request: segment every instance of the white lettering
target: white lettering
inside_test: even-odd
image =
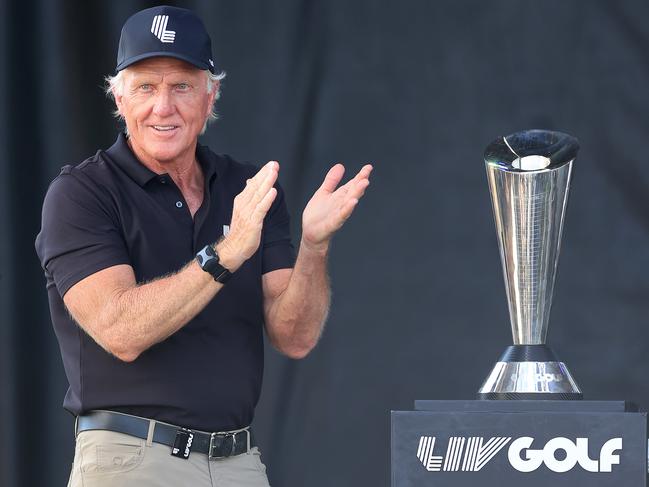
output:
[[[601,448],[598,461],[589,457],[589,438],[578,438],[574,441],[564,437],[551,438],[542,449],[533,449],[534,437],[521,437],[511,442],[508,452],[508,460],[512,467],[519,472],[530,473],[544,465],[550,470],[556,473],[564,473],[573,469],[577,464],[586,471],[594,473],[612,471],[612,465],[620,465],[620,453],[623,444],[622,438],[614,438],[607,441]],[[434,455],[436,437],[421,436],[417,455],[420,461],[428,471],[435,472],[443,471],[448,472],[466,471],[471,472],[479,471],[512,439],[508,437],[492,437],[485,443],[483,437],[450,437],[444,457]]]
[[[591,459],[588,455],[588,438],[577,438],[576,441],[577,457],[578,455],[577,461],[586,471],[595,473],[599,471],[599,466],[597,461]]]
[[[614,454],[615,451],[622,449],[622,438],[614,438],[607,441],[603,446],[600,453],[600,472],[612,472],[612,465],[616,465],[620,464],[620,458],[618,454]]]
[[[549,469],[558,473],[564,473],[574,468],[577,463],[577,447],[573,442],[566,438],[562,437],[558,437],[551,440],[547,443],[542,452],[543,456],[544,462]],[[565,458],[559,461],[556,457],[556,452],[562,449],[565,453]]]
[[[531,446],[534,440],[532,437],[521,437],[512,442],[508,451],[508,458],[511,465],[517,470],[521,472],[531,472],[539,468],[543,461],[542,455],[540,455],[538,451],[532,450],[528,450]],[[525,459],[521,458],[521,452],[525,449]]]
[[[188,439],[184,454],[184,458],[188,458],[190,454],[190,451],[193,439],[193,435],[194,434],[190,433]]]
[[[585,470],[589,472],[612,472],[612,466],[620,463],[619,455],[613,452],[622,449],[622,438],[615,438],[607,441],[603,446],[600,452],[599,462],[590,458],[588,452],[588,438],[577,438],[575,442],[567,438],[559,437],[549,440],[542,450],[532,449],[533,437],[523,437],[515,440],[511,445],[508,452],[508,458],[512,466],[518,471],[527,473],[537,470],[543,463],[552,471],[558,473],[564,473],[571,470],[578,464]],[[563,451],[565,454],[561,460],[557,458],[557,451]]]

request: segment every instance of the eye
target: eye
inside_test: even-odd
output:
[[[153,88],[151,84],[147,83],[143,83],[138,86],[138,90],[144,92],[148,92],[152,91]]]
[[[176,89],[180,91],[188,91],[191,87],[188,83],[182,82],[184,83],[180,83],[176,84]]]

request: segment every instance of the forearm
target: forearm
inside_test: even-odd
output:
[[[217,282],[193,260],[177,273],[159,278],[147,283],[124,289],[116,290],[99,317],[100,323],[97,328],[103,330],[102,337],[110,352],[124,360],[131,361],[151,346],[164,340],[179,330],[196,316],[213,298],[224,285]],[[217,244],[217,250],[222,254],[222,264],[233,271],[241,264],[230,264],[230,255]]]
[[[102,347],[123,361],[134,361],[142,352],[176,332],[196,316],[222,288],[222,284],[218,283],[193,260],[175,274],[161,277],[144,284],[137,284],[131,267],[126,265],[114,266],[92,274],[70,288],[63,298],[67,309],[84,330]],[[245,189],[234,198],[232,217],[228,236],[217,243],[216,248],[221,265],[231,272],[235,272],[259,247],[264,219],[273,202],[277,192],[273,186],[277,178],[278,163],[271,161],[247,181]]]
[[[302,238],[297,260],[287,285],[279,295],[275,293],[267,296],[266,327],[271,341],[277,349],[289,356],[296,358],[304,357],[316,344],[322,331],[328,312],[330,300],[330,289],[326,266],[329,243],[334,233],[339,230],[352,213],[369,184],[369,175],[372,170],[372,165],[365,165],[353,179],[337,189],[344,173],[344,165],[337,164],[328,171],[322,184],[309,201],[302,214]]]
[[[97,328],[102,330],[104,346],[119,358],[131,362],[141,353],[153,345],[162,341],[177,331],[201,311],[221,287],[193,261],[176,274],[123,290],[116,290],[98,318],[99,322]]]
[[[267,327],[271,341],[276,348],[291,357],[298,358],[304,357],[316,344],[322,332],[328,313],[330,301],[330,286],[327,271],[327,264],[328,246],[317,248],[310,247],[301,242],[296,262],[287,287],[274,302],[267,314]]]

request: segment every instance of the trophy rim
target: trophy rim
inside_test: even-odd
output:
[[[576,158],[579,148],[578,139],[568,134],[562,132],[543,129],[530,129],[512,133],[508,135],[494,139],[486,148],[484,154],[484,160],[487,165],[495,166],[500,169],[513,172],[530,174],[554,170],[571,162]],[[549,164],[543,168],[530,170],[514,167],[514,161],[531,155],[549,158]]]

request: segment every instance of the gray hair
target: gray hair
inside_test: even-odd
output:
[[[226,77],[226,73],[223,71],[218,74],[214,74],[206,69],[207,77],[207,92],[212,93],[216,88],[216,92],[210,113],[200,133],[201,135],[206,131],[207,125],[218,118],[218,115],[215,109],[215,102],[219,99],[221,94],[220,85],[220,81]],[[123,91],[124,84],[123,69],[114,76],[109,75],[105,77],[105,92],[108,97],[114,100],[114,93],[121,95]],[[113,111],[113,115],[119,119],[124,120],[118,109],[117,108]],[[128,128],[125,127],[126,134],[128,135]]]

